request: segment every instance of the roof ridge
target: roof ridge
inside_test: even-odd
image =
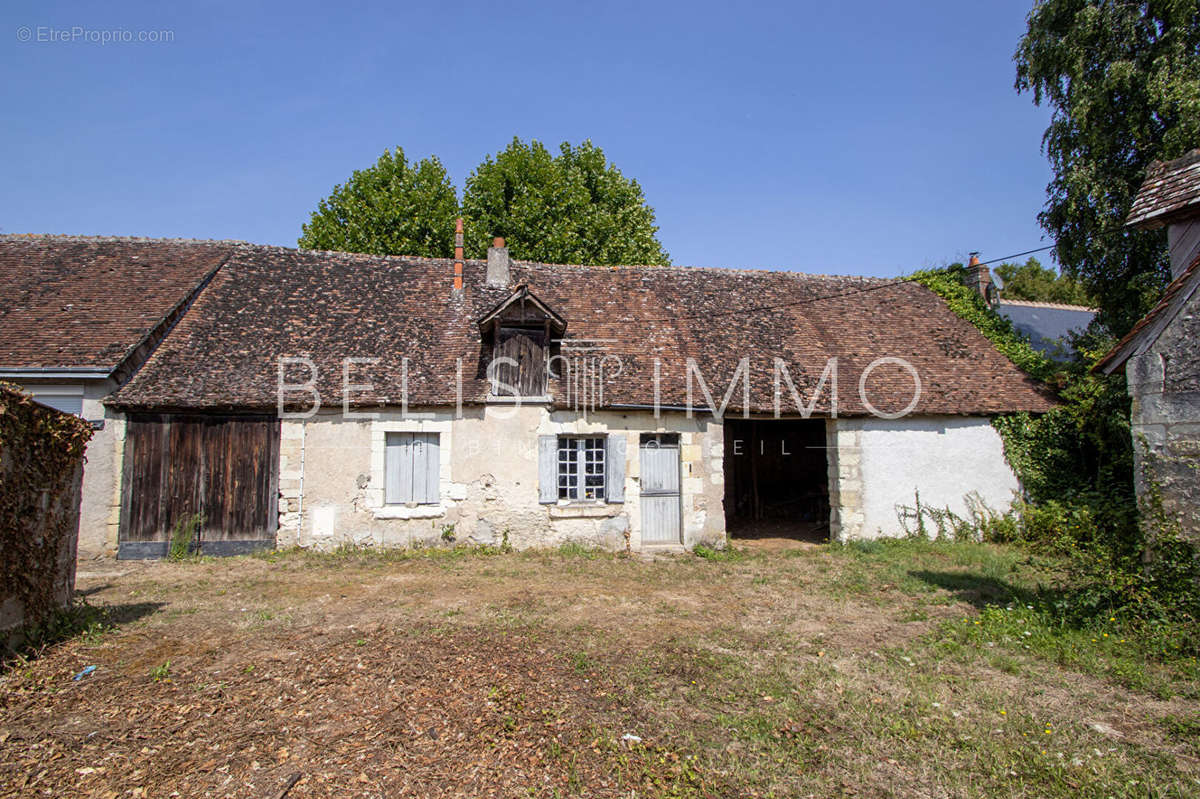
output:
[[[197,244],[217,244],[234,246],[243,251],[301,253],[354,261],[384,260],[405,263],[451,263],[455,260],[449,256],[440,257],[400,254],[375,254],[323,249],[313,249],[273,244],[258,243],[239,239],[211,239],[180,237],[164,237],[100,234],[8,233],[0,233],[0,241],[35,241],[40,240],[98,242]],[[526,268],[636,270],[782,275],[797,279],[852,280],[868,283],[902,282],[906,276],[883,277],[851,274],[812,273],[784,268],[761,268],[679,265],[627,264],[614,265],[600,264],[558,264],[512,258],[512,265]],[[466,263],[481,265],[486,263],[485,259],[467,258]]]
[[[0,233],[0,239],[27,241],[35,241],[41,239],[76,241],[150,243],[178,243],[244,245],[249,243],[243,240],[225,239],[206,239],[183,237],[160,237],[105,234],[65,234],[43,233]]]
[[[807,278],[851,280],[858,280],[868,282],[889,282],[906,280],[905,276],[882,277],[847,274],[833,274],[811,273],[783,268],[757,268],[684,265],[612,265],[590,264],[558,264],[512,259],[512,265],[536,268],[593,269],[674,271],[769,274],[791,276],[798,278]]]
[[[1200,162],[1200,147],[1191,150],[1177,158],[1164,161],[1160,160],[1153,161],[1147,169],[1147,178],[1159,176],[1163,173],[1189,168]]]
[[[998,303],[1004,303],[1012,305],[1020,305],[1030,307],[1039,307],[1068,310],[1075,310],[1086,311],[1094,313],[1098,312],[1098,309],[1093,307],[1067,303],[1063,303],[1017,299],[1012,299],[1001,296]]]
[[[353,260],[392,260],[408,262],[423,262],[452,263],[455,259],[449,256],[427,256],[396,254],[385,254],[363,253],[338,250],[314,249],[267,244],[243,243],[246,248],[261,250],[270,250],[345,258]],[[487,262],[481,259],[464,259],[469,263],[483,264]]]

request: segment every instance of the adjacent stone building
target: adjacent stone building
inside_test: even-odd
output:
[[[1160,302],[1095,368],[1109,375],[1124,367],[1132,403],[1132,426],[1138,494],[1143,499],[1161,497],[1162,511],[1179,523],[1185,536],[1200,545],[1200,345],[1200,210],[1200,148],[1173,162],[1155,162],[1135,199],[1128,224],[1145,229],[1167,227],[1172,279]]]

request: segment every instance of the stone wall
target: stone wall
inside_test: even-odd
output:
[[[861,446],[861,424],[851,424],[848,420],[826,419],[826,428],[828,480],[830,507],[830,541],[847,541],[863,538],[865,521],[862,499]]]
[[[893,420],[870,418],[827,419],[827,436],[831,515],[831,540],[849,540],[903,535],[912,528],[918,492],[922,506],[968,518],[975,502],[997,511],[1008,510],[1019,489],[1019,482],[1004,458],[1002,440],[985,417],[911,417]]]
[[[78,556],[82,560],[100,557],[115,557],[117,549],[120,514],[124,429],[125,423],[123,414],[107,408],[100,402],[108,390],[89,389],[84,398],[83,416],[87,420],[103,421],[103,427],[95,431],[86,451],[83,477]]]
[[[284,420],[281,425],[279,546],[330,548],[346,543],[383,546],[439,545],[452,537],[456,543],[507,544],[517,548],[553,546],[569,541],[612,549],[642,549],[639,493],[639,442],[641,432],[679,433],[682,477],[682,548],[704,543],[720,546],[725,542],[723,503],[723,433],[718,421],[676,413],[657,418],[645,411],[581,413],[551,411],[542,406],[492,406],[467,408],[458,419],[449,410],[385,411],[370,419],[346,419],[339,413],[319,414],[308,420]],[[537,437],[561,434],[625,435],[626,443],[624,502],[539,504]],[[440,443],[439,503],[432,505],[384,505],[384,443],[388,432],[437,432]]]
[[[1147,351],[1129,359],[1126,365],[1127,384],[1132,398],[1131,420],[1136,469],[1135,482],[1139,498],[1145,501],[1151,482],[1155,483],[1162,500],[1162,511],[1178,522],[1185,537],[1200,546],[1200,346],[1200,295],[1195,293]]]

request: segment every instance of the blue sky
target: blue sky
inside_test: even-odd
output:
[[[825,2],[531,3],[235,3],[72,4],[8,2],[0,13],[3,124],[0,139],[8,165],[0,194],[0,231],[230,238],[294,246],[302,223],[331,188],[396,144],[414,157],[438,154],[460,190],[472,168],[516,136],[548,142],[593,140],[625,174],[638,179],[657,214],[661,239],[676,264],[789,269],[822,273],[892,275],[961,258],[971,249],[993,258],[1047,244],[1036,222],[1050,174],[1039,145],[1049,114],[1014,92],[1012,58],[1029,6],[1018,0],[829,3]],[[85,31],[172,31],[173,41],[161,43],[50,42],[45,39],[78,26]]]

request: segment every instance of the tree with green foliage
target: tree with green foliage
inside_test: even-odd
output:
[[[1011,263],[1001,263],[994,271],[1003,283],[1002,297],[1008,299],[1060,303],[1085,306],[1089,306],[1092,301],[1078,281],[1068,275],[1058,273],[1054,269],[1042,266],[1039,260],[1031,257],[1025,264]]]
[[[1037,0],[1028,18],[1028,28],[1015,53],[1018,92],[1032,92],[1035,103],[1049,105],[1054,113],[1042,141],[1054,172],[1040,224],[1055,240],[1057,260],[1098,300],[1102,321],[1114,335],[1122,335],[1157,300],[1168,272],[1163,232],[1121,232],[1134,195],[1152,161],[1175,158],[1200,145],[1200,5],[1194,0]]]
[[[576,147],[564,141],[555,157],[536,139],[527,144],[515,137],[507,148],[479,165],[467,180],[463,200],[467,252],[473,257],[483,257],[493,236],[503,236],[514,257],[533,261],[606,265],[629,264],[667,265],[670,258],[656,237],[655,215],[636,180],[625,177],[605,156],[600,148],[587,141]]]
[[[322,200],[303,231],[298,243],[301,248],[391,255],[449,257],[453,255],[454,225],[459,212],[456,192],[441,162],[434,156],[411,164],[398,146],[394,152],[386,151],[372,167],[354,172],[345,184],[335,186],[329,197]]]

